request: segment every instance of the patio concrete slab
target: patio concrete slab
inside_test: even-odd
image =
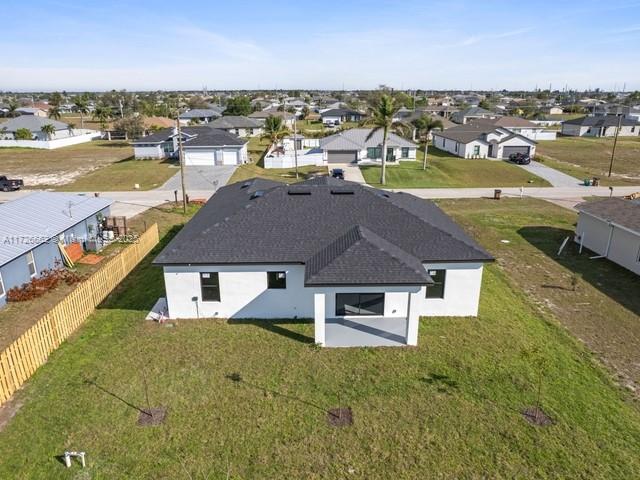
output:
[[[374,317],[349,319],[341,318],[331,318],[326,320],[325,331],[325,346],[330,347],[400,346],[406,346],[406,334],[407,318]]]

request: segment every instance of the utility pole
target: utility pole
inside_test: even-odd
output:
[[[178,139],[178,151],[180,167],[181,185],[182,193],[183,209],[183,213],[187,214],[186,213],[187,205],[185,185],[184,168],[184,158],[182,141],[180,120],[179,119],[179,109],[178,112],[178,118],[176,119]]]
[[[294,130],[293,142],[294,150],[295,174],[297,180],[299,177],[298,166],[297,145],[297,130],[296,117],[294,113],[294,118],[293,122]],[[286,118],[286,114],[285,112],[285,117],[283,118]]]
[[[609,170],[608,175],[608,177],[611,177],[612,173],[612,171],[615,155],[616,148],[618,137],[622,122],[622,115],[618,115],[618,123],[615,134],[614,141],[611,158]]]

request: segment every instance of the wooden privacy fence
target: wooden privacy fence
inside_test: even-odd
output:
[[[0,354],[0,405],[4,404],[18,388],[22,386],[38,368],[46,362],[49,355],[83,323],[95,309],[153,248],[159,241],[158,226],[154,224],[140,236],[137,242],[128,246],[108,261],[86,280],[78,284],[68,295],[4,350]]]

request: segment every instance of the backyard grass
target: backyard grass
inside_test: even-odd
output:
[[[534,187],[551,186],[548,182],[534,175],[515,165],[502,161],[478,159],[465,159],[457,157],[430,146],[428,153],[428,169],[423,171],[423,150],[419,150],[416,161],[402,161],[397,165],[389,165],[386,170],[386,188],[423,188],[464,187],[514,187],[525,186]],[[360,168],[367,183],[373,186],[380,186],[380,166],[361,166]]]
[[[250,161],[257,164],[263,157],[270,144],[269,139],[265,138],[261,138],[259,135],[254,137],[250,137],[247,147],[249,157]]]
[[[17,394],[14,404],[22,406],[0,435],[0,478],[211,478],[637,478],[640,473],[640,414],[627,393],[617,388],[589,353],[525,297],[498,265],[486,268],[479,318],[423,318],[418,348],[320,349],[312,345],[313,325],[302,322],[175,321],[166,326],[142,320],[163,289],[161,270],[149,264],[159,248],[124,281],[77,334],[67,341]],[[534,427],[521,416],[522,409],[534,403],[539,369],[528,354],[535,348],[544,359],[541,406],[556,422],[548,427]],[[169,414],[161,427],[137,427],[138,409],[165,406]],[[351,406],[355,425],[338,429],[327,424],[327,408]],[[87,451],[87,469],[66,469],[56,457],[66,450]]]
[[[163,159],[141,160],[127,158],[88,173],[71,182],[56,188],[60,191],[78,191],[82,192],[105,191],[126,191],[135,189],[135,184],[139,184],[139,190],[148,190],[159,187],[179,171],[176,161]]]
[[[563,240],[574,235],[577,213],[543,201],[531,199],[510,199],[498,201],[471,199],[440,201],[441,206],[463,224],[498,258],[498,263],[518,286],[529,295],[544,313],[552,314],[575,336],[585,343],[613,373],[620,384],[634,391],[640,399],[640,294],[640,277],[606,259],[589,260],[593,253],[586,250],[579,255],[577,245],[570,241],[560,257],[556,254]]]
[[[39,188],[60,186],[72,182],[76,179],[92,171],[133,156],[133,149],[128,143],[116,141],[93,141],[82,144],[51,150],[45,150],[21,148],[0,148],[0,162],[2,174],[12,177],[24,179],[26,188]]]
[[[640,137],[619,137],[616,149],[616,156],[613,167],[612,178],[607,177],[610,161],[614,138],[558,137],[555,141],[541,141],[537,147],[537,157],[543,161],[545,165],[552,167],[580,179],[595,177],[600,177],[603,185],[640,185]]]

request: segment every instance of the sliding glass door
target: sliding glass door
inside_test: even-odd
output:
[[[384,293],[338,293],[336,296],[336,316],[356,316],[360,315],[379,316],[384,316]]]

